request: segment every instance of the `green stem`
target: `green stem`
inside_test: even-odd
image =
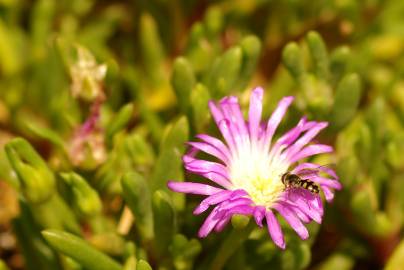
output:
[[[224,266],[227,261],[236,251],[248,237],[254,228],[255,226],[254,222],[250,221],[248,225],[241,229],[234,229],[228,236],[221,246],[219,250],[216,254],[216,256],[212,261],[210,269],[213,270],[221,270]]]

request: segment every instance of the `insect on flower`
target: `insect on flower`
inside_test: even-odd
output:
[[[213,207],[199,231],[199,237],[205,237],[212,231],[218,232],[224,229],[234,214],[249,215],[253,216],[258,226],[262,227],[265,219],[268,231],[275,244],[284,250],[286,246],[283,233],[275,212],[284,218],[302,239],[307,239],[309,235],[307,230],[303,223],[307,223],[313,220],[321,224],[323,213],[323,205],[315,187],[324,194],[325,199],[330,202],[334,196],[334,189],[341,189],[342,187],[335,172],[330,168],[307,162],[293,165],[308,157],[333,151],[331,146],[312,142],[319,132],[327,126],[326,122],[309,121],[304,117],[289,131],[274,140],[275,132],[292,101],[294,97],[284,97],[266,123],[261,122],[263,92],[263,88],[257,88],[252,91],[248,115],[248,121],[245,121],[237,98],[233,96],[223,98],[218,104],[212,101],[209,104],[211,113],[223,137],[224,142],[207,134],[200,134],[196,136],[200,141],[194,142],[189,142],[190,150],[183,158],[184,165],[187,171],[200,175],[210,180],[212,184],[189,182],[181,182],[169,181],[168,186],[172,191],[208,196],[194,209],[194,214],[198,215]],[[197,155],[200,151],[211,155],[216,161],[198,159]],[[315,172],[309,178],[299,177],[307,171]]]
[[[330,165],[322,165],[317,168],[309,168],[302,170],[297,173],[288,172],[284,173],[281,177],[282,182],[285,186],[285,189],[289,188],[302,188],[307,190],[313,194],[318,194],[320,191],[319,186],[309,179],[312,177],[316,177],[320,176],[321,172],[321,168],[323,170],[327,170],[328,168],[329,172],[331,169],[326,167],[332,166]]]
[[[285,186],[285,188],[303,188],[314,194],[318,194],[319,192],[319,187],[313,182],[307,179],[302,179],[302,177],[296,174],[291,174],[293,173],[286,172],[286,173],[282,175],[282,182]]]

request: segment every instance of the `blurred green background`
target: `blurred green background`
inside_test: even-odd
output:
[[[0,0],[0,269],[126,269],[273,269],[401,269],[404,264],[403,222],[404,214],[404,97],[404,2],[399,0],[333,0],[313,1],[237,0],[233,1],[155,0],[112,1],[102,0]],[[249,235],[237,221],[222,233],[200,240],[195,237],[203,217],[192,217],[192,210],[200,198],[171,193],[165,186],[168,179],[185,179],[181,157],[186,149],[184,143],[200,132],[218,133],[208,113],[207,101],[231,94],[239,96],[245,110],[251,88],[260,85],[265,88],[264,116],[268,117],[279,99],[287,94],[298,97],[279,130],[286,130],[304,114],[311,119],[330,121],[330,127],[320,136],[321,141],[335,146],[335,154],[314,160],[322,164],[335,163],[344,189],[336,194],[334,202],[327,206],[323,225],[309,224],[310,240],[302,241],[288,228],[284,227],[288,248],[282,252],[274,246],[265,230],[256,228]],[[242,240],[224,255],[222,246],[233,232],[241,235]]]

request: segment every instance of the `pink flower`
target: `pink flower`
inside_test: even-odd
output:
[[[199,237],[205,237],[214,230],[219,233],[228,223],[234,214],[249,215],[253,216],[258,226],[262,227],[265,219],[268,231],[275,244],[284,250],[286,246],[283,233],[274,211],[278,212],[290,225],[303,240],[309,237],[307,229],[303,224],[312,220],[321,224],[323,213],[323,206],[320,196],[301,187],[285,187],[281,177],[287,172],[298,174],[303,171],[314,170],[309,180],[319,186],[327,201],[332,201],[334,194],[333,190],[342,188],[337,176],[333,170],[313,163],[302,163],[294,167],[293,165],[305,158],[318,154],[332,152],[332,147],[322,144],[312,143],[313,138],[323,129],[327,126],[326,122],[307,121],[304,116],[296,126],[281,136],[276,140],[272,140],[275,132],[294,97],[284,97],[279,103],[267,123],[261,123],[263,88],[255,88],[251,94],[248,116],[248,121],[244,120],[237,98],[233,96],[225,97],[217,104],[211,101],[209,105],[211,113],[224,139],[224,142],[206,134],[200,134],[196,136],[200,141],[196,142],[189,142],[191,149],[183,158],[185,168],[190,172],[203,176],[214,183],[209,184],[190,182],[179,182],[169,181],[168,186],[172,191],[208,196],[194,209],[194,214],[199,215],[211,207],[214,207],[199,230]],[[196,155],[200,150],[216,158],[216,162],[198,159]]]

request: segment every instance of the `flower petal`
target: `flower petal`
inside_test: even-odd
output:
[[[281,98],[283,99],[278,103],[277,107],[271,116],[267,123],[266,130],[263,140],[263,147],[264,145],[266,151],[268,151],[273,136],[280,122],[284,116],[287,110],[294,98],[295,97],[289,96],[288,97]]]
[[[230,201],[235,200],[233,199],[237,199],[243,196],[248,195],[248,194],[245,190],[241,189],[236,189],[238,190],[233,190],[232,195],[231,193]]]
[[[267,223],[268,231],[272,239],[276,245],[282,249],[285,249],[286,246],[283,233],[280,225],[279,222],[272,211],[268,209],[265,214],[266,219]]]
[[[321,186],[321,188],[327,201],[328,202],[332,202],[334,198],[334,193],[331,189],[326,186]]]
[[[218,204],[223,202],[227,200],[232,201],[233,201],[243,196],[248,195],[246,194],[248,193],[243,190],[237,189],[239,190],[232,190],[234,191],[228,190],[224,190],[210,196],[204,199],[195,209],[193,213],[197,215],[205,211],[212,205]]]
[[[276,209],[285,219],[296,232],[300,237],[300,238],[304,240],[308,238],[309,235],[307,229],[302,223],[300,220],[290,208],[284,205],[280,204],[276,203],[278,204],[274,204],[274,209]]]
[[[230,123],[229,120],[225,119],[225,118],[222,112],[216,105],[214,102],[210,101],[208,104],[212,115],[222,135],[230,149],[230,150],[233,154],[236,150],[236,144],[231,133]]]
[[[302,132],[306,130],[311,126],[310,123],[315,123],[313,122],[307,122],[307,121],[306,117],[302,117],[301,119],[296,126],[287,132],[282,136],[278,139],[274,145],[274,148],[279,147],[279,146],[284,144],[289,145],[295,141],[298,138]]]
[[[296,202],[288,202],[288,205],[291,205],[295,207],[301,211],[306,215],[316,222],[316,223],[320,224],[322,220],[322,211],[319,210],[321,209],[315,208],[310,204],[308,200],[301,198],[300,199],[295,201]]]
[[[254,211],[254,207],[253,207],[249,205],[237,205],[239,206],[235,206],[228,210],[226,214],[232,216],[235,214],[244,215],[252,215]]]
[[[203,160],[196,159],[189,155],[184,155],[183,159],[186,169],[191,172],[203,176],[220,185],[228,189],[230,189],[232,185],[229,179],[227,168],[223,165],[219,163]]]
[[[265,216],[265,207],[261,206],[256,206],[253,213],[256,224],[260,227],[264,227],[263,226],[262,222]]]
[[[229,216],[224,216],[216,225],[214,229],[215,232],[221,232],[227,225],[230,221],[232,217],[231,215],[227,215]]]
[[[209,208],[209,206],[217,204],[222,202],[230,198],[233,192],[229,190],[223,190],[208,197],[201,201],[201,202],[195,209],[193,213],[196,215],[200,214],[205,211]]]
[[[288,162],[293,163],[303,158],[318,154],[324,153],[328,153],[333,151],[333,149],[331,146],[320,144],[315,144],[304,147],[300,152],[299,152],[290,158]]]
[[[249,205],[253,203],[251,199],[249,198],[237,198],[237,199],[229,201],[223,204],[222,205],[220,211],[226,211],[234,207],[242,205]]]
[[[320,131],[326,127],[327,127],[328,123],[326,122],[319,122],[321,123],[317,123],[310,129],[301,137],[291,146],[286,150],[285,149],[284,155],[289,159],[297,153],[315,137]]]
[[[245,139],[249,139],[248,137],[249,133],[248,133],[244,118],[241,111],[240,104],[239,106],[238,98],[234,96],[229,96],[228,98],[221,101],[220,104],[222,108],[222,111],[226,119],[230,120],[235,129],[234,132],[235,132]],[[233,136],[235,136],[235,133],[233,133]]]
[[[321,201],[320,195],[315,195],[308,191],[303,189],[297,189],[295,190],[289,190],[287,195],[283,198],[282,202],[286,203],[290,205],[294,205],[296,206],[313,220],[318,223],[321,223],[323,212],[323,207]]]
[[[321,217],[324,213],[324,209],[322,199],[321,200],[320,196],[314,196],[314,200],[312,201],[310,201],[310,206],[318,210]]]
[[[311,218],[302,211],[297,205],[288,203],[289,204],[285,204],[289,209],[293,211],[296,216],[304,223],[310,223],[311,219]]]
[[[231,189],[232,188],[232,184],[227,180],[227,178],[222,175],[215,172],[195,172],[195,173],[204,177],[221,186],[227,189]]]
[[[227,156],[223,154],[220,150],[213,146],[209,144],[202,142],[188,142],[187,144],[193,147],[194,148],[204,152],[219,159],[220,160],[225,163],[229,163],[229,160]]]
[[[309,179],[316,183],[320,184],[322,187],[325,186],[339,190],[342,189],[342,185],[339,181],[331,179],[318,176],[314,176]]]
[[[215,172],[222,175],[223,176],[227,179],[229,179],[229,174],[227,168],[223,165],[219,163],[215,162],[197,159],[192,159],[187,158],[187,160],[185,163],[185,167],[188,171],[193,172]]]
[[[223,189],[204,184],[192,182],[182,182],[168,181],[167,185],[172,191],[191,194],[202,195],[212,195],[221,191],[223,191]]]
[[[228,159],[230,159],[231,155],[231,154],[227,146],[220,140],[214,137],[210,136],[206,134],[199,134],[195,137],[203,141],[208,144],[212,145],[214,147],[224,155]]]
[[[251,141],[255,141],[258,139],[259,133],[259,127],[261,120],[262,109],[263,93],[263,88],[259,87],[258,87],[253,90],[251,94],[250,99],[248,118],[248,126],[251,139]]]
[[[204,238],[205,237],[213,230],[216,225],[222,218],[224,214],[225,213],[219,213],[220,205],[219,205],[215,207],[205,220],[198,233],[198,235],[200,238]]]

